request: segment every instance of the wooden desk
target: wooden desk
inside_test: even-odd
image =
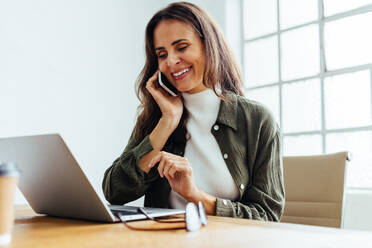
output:
[[[257,221],[210,216],[208,226],[203,228],[196,232],[189,232],[185,230],[165,231],[131,231],[121,223],[113,224],[106,224],[75,220],[49,217],[36,215],[27,207],[16,207],[16,218],[13,230],[13,239],[10,247],[125,247],[191,247],[231,247],[235,248],[242,247],[273,247],[277,248],[284,247],[312,247],[353,247],[372,247],[372,232],[357,231],[280,223],[269,223]],[[149,221],[130,222],[134,225],[148,226],[169,225],[153,223]]]

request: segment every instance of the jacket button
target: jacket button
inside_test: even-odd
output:
[[[227,159],[228,158],[228,154],[224,153],[226,154],[223,154],[224,159]]]
[[[223,199],[223,201],[222,201],[225,206],[227,206],[227,200]]]
[[[242,183],[240,186],[240,190],[241,188],[243,190],[245,187]]]
[[[213,129],[216,131],[220,130],[219,129],[219,127],[216,123],[216,125],[214,125]]]

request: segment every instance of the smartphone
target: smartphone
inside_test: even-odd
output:
[[[169,81],[164,74],[160,72],[160,70],[159,69],[158,76],[158,81],[160,86],[165,90],[172,96],[174,96],[174,97],[178,95],[178,91]]]

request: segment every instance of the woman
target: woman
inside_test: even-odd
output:
[[[236,217],[275,221],[279,221],[282,215],[284,204],[284,193],[280,144],[280,131],[268,110],[258,103],[244,98],[241,83],[240,71],[218,27],[204,11],[189,2],[171,3],[167,8],[156,13],[149,22],[146,29],[146,63],[138,79],[137,94],[141,102],[141,111],[131,137],[123,153],[104,174],[103,189],[106,199],[112,204],[124,204],[145,195],[145,206],[167,208],[183,208],[187,202],[203,201],[207,214],[214,215]],[[159,86],[158,77],[159,69],[179,92],[178,97],[171,96]]]

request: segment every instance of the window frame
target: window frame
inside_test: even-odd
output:
[[[283,100],[282,91],[283,85],[312,79],[320,79],[321,99],[321,129],[316,131],[290,132],[282,133],[283,137],[292,136],[309,135],[314,134],[321,135],[322,139],[321,150],[324,155],[326,152],[326,135],[334,133],[339,133],[365,131],[372,131],[372,124],[364,126],[335,129],[327,129],[325,121],[325,95],[324,82],[326,77],[334,76],[367,70],[369,70],[370,75],[371,101],[371,110],[372,108],[372,63],[336,69],[337,70],[328,70],[326,61],[324,41],[324,27],[326,23],[365,13],[372,11],[372,4],[367,5],[346,11],[338,13],[325,17],[324,14],[324,9],[323,0],[318,0],[318,15],[317,20],[312,21],[282,29],[280,26],[280,0],[276,0],[277,10],[277,27],[276,31],[271,33],[249,39],[245,39],[244,34],[244,1],[250,1],[248,0],[240,0],[241,12],[240,11],[241,39],[241,54],[242,74],[245,78],[245,45],[251,42],[266,38],[275,36],[277,37],[278,53],[278,82],[258,86],[248,87],[245,83],[244,88],[245,91],[267,88],[274,86],[278,86],[279,90],[279,125],[283,127],[283,104]],[[305,77],[288,80],[282,80],[281,43],[281,35],[285,32],[302,28],[314,24],[318,25],[319,29],[319,47],[320,71],[318,74]],[[356,187],[348,186],[348,189],[366,189],[366,187]],[[372,190],[372,186],[367,188]]]

